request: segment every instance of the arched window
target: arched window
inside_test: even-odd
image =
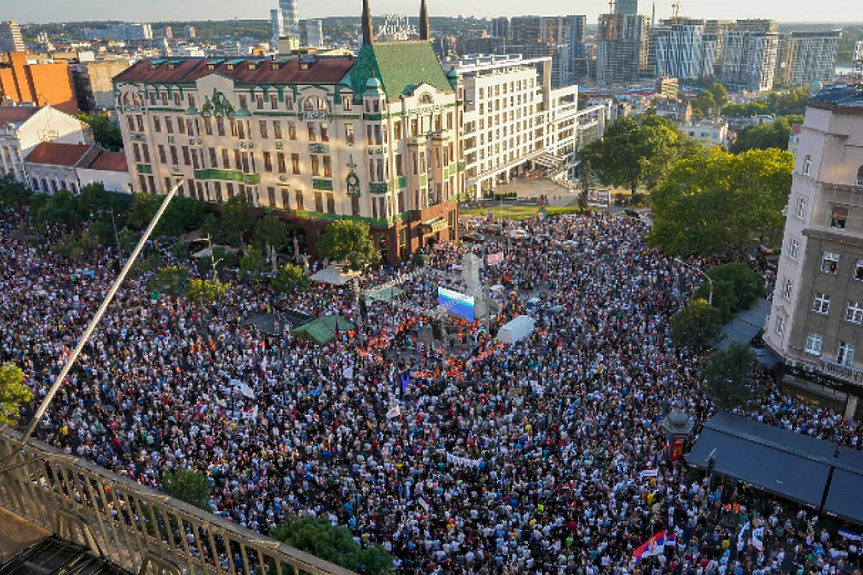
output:
[[[863,186],[863,165],[861,165],[858,170],[856,180],[856,185],[861,186]]]
[[[803,168],[803,174],[810,177],[811,173],[812,159],[811,155],[806,155],[804,159]]]

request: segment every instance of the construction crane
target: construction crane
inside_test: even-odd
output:
[[[679,24],[679,20],[680,20],[679,16],[681,5],[680,1],[678,0],[671,4],[673,12],[673,16],[672,20],[674,24]]]

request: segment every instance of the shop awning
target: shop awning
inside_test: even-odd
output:
[[[445,230],[448,226],[447,221],[442,217],[438,217],[431,220],[421,223],[423,232],[427,234],[431,234],[439,232]]]

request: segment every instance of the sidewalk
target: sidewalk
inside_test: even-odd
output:
[[[49,532],[1,508],[0,509],[0,542],[0,564],[4,563],[22,551],[41,540],[49,536]]]

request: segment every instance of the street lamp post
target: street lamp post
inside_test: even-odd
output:
[[[713,282],[709,275],[702,270],[678,258],[674,258],[674,262],[675,261],[689,268],[694,270],[705,278],[706,278],[709,284],[709,289],[708,304],[712,306],[713,287],[714,289]]]
[[[671,460],[676,462],[682,458],[684,444],[686,439],[692,431],[694,424],[691,420],[689,415],[683,411],[675,410],[667,414],[661,421],[660,425],[669,437],[669,443],[671,447]]]

